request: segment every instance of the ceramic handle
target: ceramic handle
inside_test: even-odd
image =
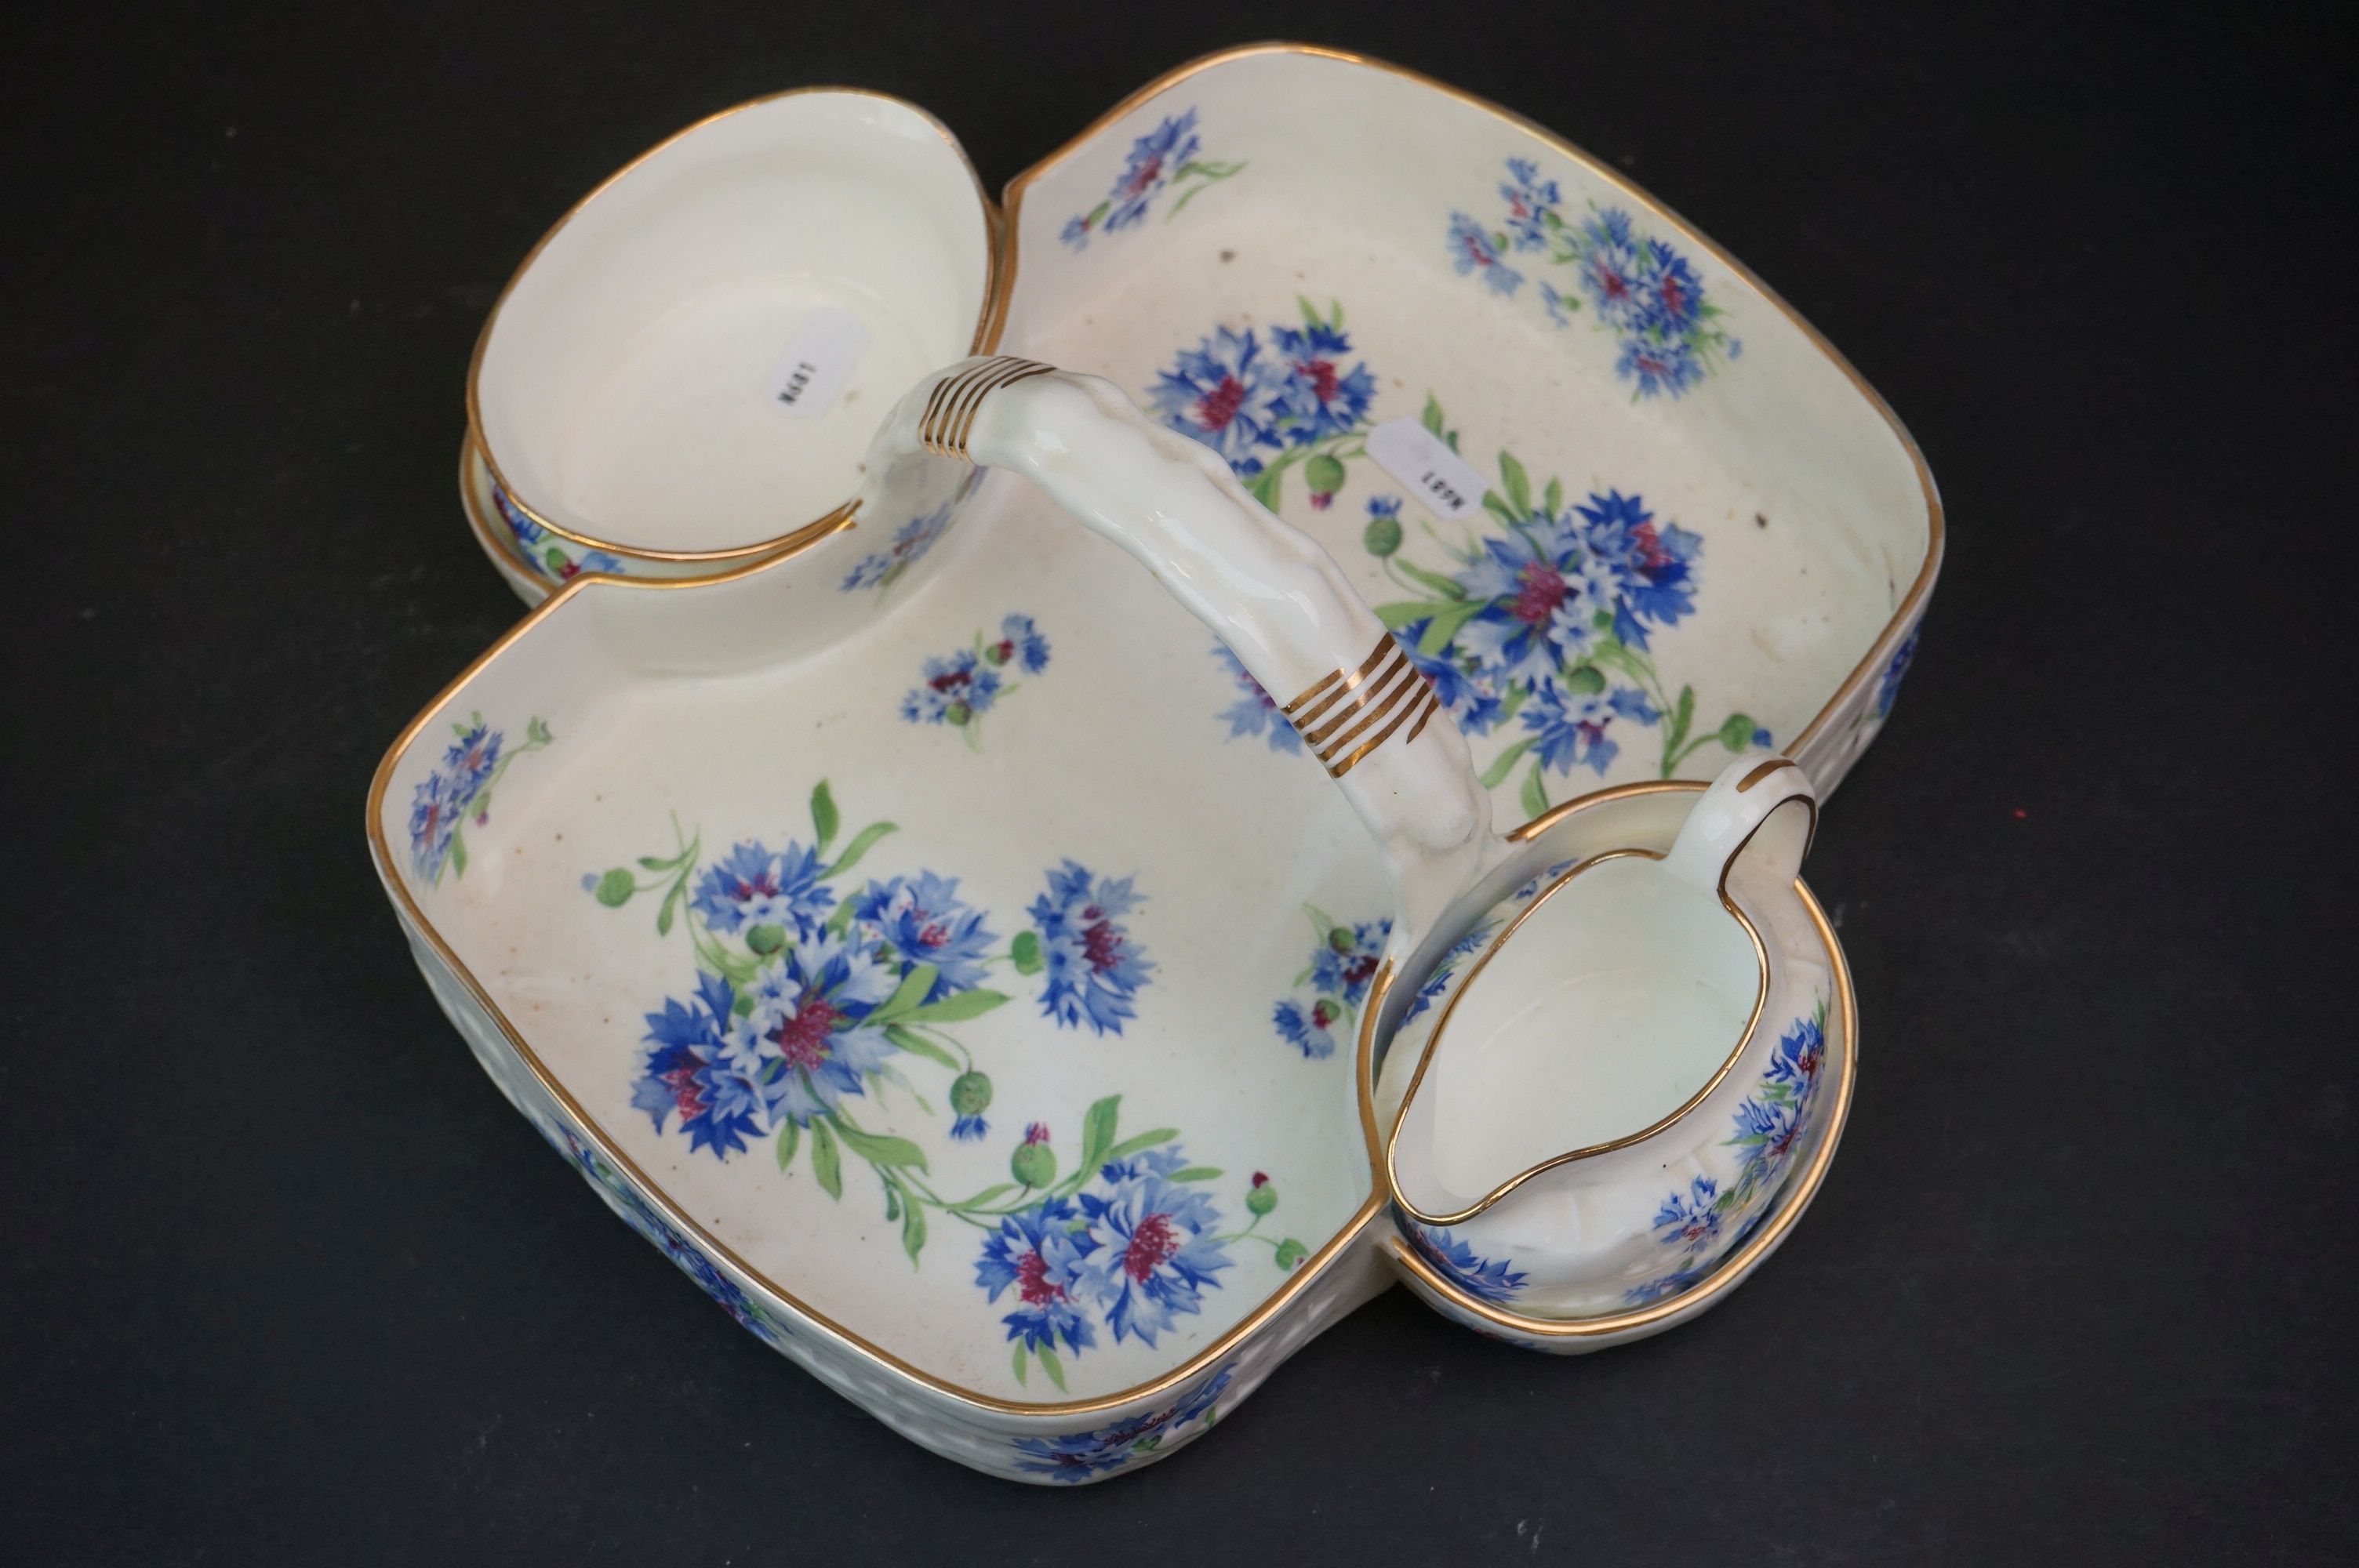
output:
[[[1465,741],[1424,677],[1321,546],[1256,502],[1212,450],[1154,422],[1110,382],[1006,357],[966,362],[928,379],[907,397],[878,438],[893,458],[916,449],[1023,473],[1072,516],[1130,552],[1224,643],[1275,700],[1353,806],[1385,852],[1402,907],[1395,941],[1414,941],[1480,871],[1492,845],[1489,796],[1475,776]]]
[[[1790,881],[1798,872],[1816,821],[1817,791],[1800,765],[1784,757],[1755,754],[1732,762],[1696,802],[1662,864],[1665,870],[1710,893],[1725,894],[1728,874],[1774,813],[1791,801],[1802,801],[1809,810],[1799,832],[1783,833],[1761,844],[1755,852],[1777,857],[1778,880]]]

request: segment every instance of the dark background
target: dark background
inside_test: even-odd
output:
[[[868,1563],[2315,1561],[2354,1553],[2353,911],[2329,759],[2347,746],[2354,287],[2331,223],[2350,208],[2349,138],[2325,26],[2290,15],[1816,6],[1072,5],[1015,17],[975,5],[571,5],[10,9],[0,38],[5,682],[0,1113],[0,1557],[28,1563]],[[1615,162],[1749,263],[1843,348],[1914,428],[1945,492],[1951,548],[1917,670],[1885,737],[1839,795],[1810,871],[1855,964],[1866,1037],[1855,1118],[1811,1218],[1751,1285],[1690,1327],[1586,1359],[1540,1358],[1462,1333],[1396,1292],[1310,1346],[1212,1438],[1138,1476],[1067,1495],[989,1481],[908,1444],[734,1328],[603,1209],[494,1092],[428,997],[366,861],[362,796],[389,738],[520,611],[470,543],[452,490],[464,363],[509,269],[576,195],[672,128],[744,98],[798,83],[864,83],[917,100],[951,124],[994,189],[1153,74],[1211,48],[1275,35],[1333,43],[1412,65],[1530,115]]]

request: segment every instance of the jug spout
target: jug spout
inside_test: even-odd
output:
[[[1455,1224],[1482,1214],[1542,1173],[1638,1146],[1677,1123],[1715,1090],[1753,1035],[1770,989],[1771,953],[1729,889],[1733,878],[1767,886],[1791,882],[1814,820],[1815,798],[1808,775],[1785,758],[1754,758],[1732,765],[1698,800],[1667,853],[1629,848],[1594,855],[1510,900],[1489,922],[1495,931],[1447,987],[1397,1118],[1387,1158],[1398,1203],[1427,1224]]]

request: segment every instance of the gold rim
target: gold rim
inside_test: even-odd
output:
[[[1809,1164],[1796,1174],[1767,1220],[1745,1245],[1719,1261],[1707,1278],[1674,1295],[1629,1312],[1581,1319],[1545,1319],[1510,1312],[1476,1299],[1450,1283],[1405,1238],[1397,1237],[1379,1243],[1393,1264],[1437,1296],[1506,1333],[1541,1339],[1575,1340],[1603,1338],[1658,1325],[1692,1308],[1700,1311],[1740,1281],[1794,1226],[1814,1197],[1831,1163],[1847,1119],[1854,1090],[1859,1048],[1856,1002],[1851,974],[1831,924],[1808,887],[1798,878],[1794,884],[1817,930],[1834,976],[1834,1002],[1842,1021],[1846,1047],[1829,1120]]]
[[[1354,65],[1415,83],[1487,114],[1553,149],[1681,233],[1687,241],[1754,290],[1833,363],[1886,424],[1913,467],[1926,508],[1927,544],[1919,569],[1880,634],[1826,703],[1784,750],[1800,752],[1818,739],[1843,706],[1886,662],[1914,622],[1937,574],[1944,548],[1946,522],[1940,499],[1921,450],[1888,404],[1821,331],[1741,262],[1618,170],[1524,116],[1443,81],[1373,57],[1322,46],[1268,41],[1217,51],[1178,67],[1125,97],[1077,136],[1012,179],[1004,190],[999,284],[988,310],[986,338],[977,351],[992,351],[1003,336],[1017,276],[1021,206],[1027,189],[1081,146],[1148,101],[1207,70],[1239,59],[1275,55],[1324,59]]]
[[[1146,1382],[1098,1398],[1054,1402],[1013,1401],[940,1378],[892,1354],[810,1305],[753,1266],[686,1211],[639,1168],[549,1069],[424,913],[403,877],[383,826],[385,802],[401,756],[458,693],[561,605],[587,590],[659,591],[691,589],[752,576],[777,564],[773,557],[714,579],[635,579],[587,574],[567,582],[493,643],[407,725],[380,762],[368,794],[366,831],[377,871],[410,931],[424,940],[444,968],[491,1020],[527,1070],[597,1152],[627,1178],[644,1199],[710,1254],[849,1350],[913,1384],[991,1412],[1057,1419],[1103,1412],[1170,1391],[1231,1355],[1244,1339],[1299,1296],[1382,1211],[1384,1197],[1381,1179],[1371,1165],[1370,1191],[1356,1211],[1245,1316],[1183,1364]],[[1374,1150],[1374,1132],[1364,1087],[1363,1130]]]
[[[1731,1051],[1701,1087],[1674,1110],[1644,1128],[1612,1140],[1559,1153],[1512,1176],[1473,1205],[1452,1214],[1429,1216],[1403,1195],[1396,1168],[1397,1145],[1408,1108],[1432,1063],[1457,1006],[1490,961],[1540,907],[1582,874],[1603,863],[1626,858],[1661,861],[1662,852],[1626,849],[1605,851],[1581,861],[1553,881],[1492,941],[1462,979],[1430,1033],[1385,1141],[1385,1172],[1394,1201],[1404,1212],[1430,1226],[1455,1225],[1480,1215],[1529,1180],[1555,1168],[1636,1144],[1669,1129],[1695,1111],[1724,1080],[1755,1039],[1768,1000],[1770,976],[1766,946],[1756,925],[1726,892],[1724,867],[1719,894],[1722,903],[1742,926],[1755,952],[1757,968],[1756,993],[1748,1018]],[[1732,861],[1752,839],[1750,834],[1730,853]]]
[[[557,588],[427,705],[389,747],[371,784],[366,831],[381,876],[408,925],[492,1020],[536,1080],[574,1120],[586,1138],[667,1219],[840,1345],[909,1383],[994,1413],[1054,1418],[1100,1413],[1165,1392],[1201,1374],[1293,1300],[1377,1218],[1390,1195],[1374,1095],[1373,1025],[1395,976],[1389,961],[1374,980],[1364,1012],[1355,1086],[1372,1189],[1359,1209],[1274,1292],[1206,1349],[1156,1379],[1098,1399],[1047,1403],[1007,1400],[939,1379],[898,1358],[811,1309],[749,1267],[639,1172],[558,1083],[422,912],[399,875],[380,822],[395,764],[419,732],[459,689],[571,597],[588,590],[665,591],[739,580],[779,565],[818,539],[787,538],[716,556],[645,551],[583,537],[541,518],[510,491],[508,499],[550,531],[586,546],[641,559],[737,559],[741,564],[699,578],[614,578],[587,573]],[[1755,289],[1824,352],[1880,414],[1913,463],[1926,502],[1929,538],[1924,562],[1884,633],[1793,744],[1806,746],[1897,643],[1930,587],[1943,550],[1944,517],[1929,470],[1912,438],[1880,395],[1818,330],[1745,266],[1608,166],[1520,115],[1420,73],[1354,53],[1311,45],[1266,43],[1221,50],[1180,66],[1141,87],[1007,185],[1001,208],[983,201],[998,243],[986,253],[986,300],[971,352],[991,353],[1003,335],[1017,275],[1020,204],[1028,187],[1137,106],[1216,65],[1264,55],[1297,55],[1357,65],[1417,83],[1491,114],[1580,165],[1658,217]],[[1394,1261],[1443,1296],[1502,1327],[1543,1337],[1593,1336],[1656,1321],[1726,1288],[1734,1267],[1746,1265],[1788,1227],[1821,1180],[1848,1108],[1857,1044],[1850,978],[1823,915],[1804,887],[1801,892],[1837,964],[1840,1000],[1852,1042],[1828,1138],[1786,1206],[1756,1237],[1702,1283],[1639,1313],[1572,1324],[1523,1318],[1462,1297],[1437,1278],[1410,1248],[1386,1243]],[[1702,788],[1692,781],[1649,781],[1603,789],[1561,804],[1506,835],[1522,842],[1578,808],[1658,790]],[[576,203],[517,267],[517,276],[572,214],[656,150],[723,115],[717,114],[643,153]],[[478,338],[466,379],[470,430],[478,432],[476,384],[484,342],[516,278],[512,276]],[[973,173],[961,144],[943,127],[944,137]],[[781,92],[721,113],[726,114],[787,95]],[[484,463],[496,483],[501,476],[486,448]]]
[[[769,540],[715,550],[669,551],[601,539],[560,524],[529,503],[505,475],[484,432],[478,381],[487,347],[506,301],[541,253],[594,200],[643,165],[685,139],[725,119],[788,98],[822,93],[874,99],[917,115],[941,136],[971,179],[984,224],[983,294],[969,352],[980,352],[999,290],[998,214],[971,159],[949,127],[924,109],[892,95],[865,89],[815,84],[766,94],[705,116],[641,152],[579,199],[531,247],[501,290],[479,333],[469,362],[464,392],[469,430],[493,483],[518,511],[547,530],[578,545],[631,559],[723,566],[799,550],[835,532],[852,518],[857,501],[849,501],[812,521]]]
[[[544,598],[554,589],[552,584],[538,571],[520,562],[500,535],[504,529],[495,533],[490,520],[484,516],[475,492],[475,466],[479,460],[479,451],[471,430],[462,439],[460,455],[459,478],[462,510],[480,546],[493,557],[494,566],[531,584]],[[536,608],[540,601],[537,599],[529,608]]]

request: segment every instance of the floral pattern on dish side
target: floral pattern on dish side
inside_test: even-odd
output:
[[[1512,298],[1526,278],[1507,262],[1509,254],[1529,254],[1534,265],[1572,269],[1573,293],[1542,278],[1536,293],[1552,321],[1566,327],[1586,300],[1596,319],[1617,341],[1616,374],[1633,385],[1633,398],[1683,395],[1725,362],[1740,357],[1743,345],[1720,325],[1723,312],[1707,300],[1705,286],[1686,256],[1669,243],[1641,232],[1626,210],[1590,205],[1586,216],[1568,221],[1561,211],[1562,196],[1556,180],[1541,178],[1537,164],[1515,157],[1506,163],[1509,178],[1498,188],[1506,208],[1501,229],[1490,230],[1462,211],[1452,212],[1446,243],[1461,275],[1478,275],[1492,291]]]
[[[1310,1060],[1323,1060],[1334,1054],[1341,1028],[1346,1040],[1379,968],[1392,925],[1388,917],[1350,925],[1337,922],[1315,906],[1304,906],[1317,939],[1310,962],[1293,982],[1296,994],[1276,1003],[1271,1019],[1278,1036]]]
[[[1901,687],[1913,664],[1921,625],[1911,630],[1895,650],[1881,675],[1870,717],[1878,722],[1887,718],[1896,701]]]
[[[1047,668],[1051,648],[1029,617],[1012,613],[1002,620],[999,637],[987,642],[984,632],[976,632],[972,646],[924,662],[922,685],[908,693],[900,709],[907,721],[947,726],[960,732],[971,749],[980,751],[980,724],[983,715],[1019,687],[1006,676],[1015,673],[1039,674]]]
[[[1088,213],[1074,216],[1061,228],[1060,239],[1077,252],[1086,247],[1092,235],[1131,228],[1143,222],[1154,201],[1168,189],[1180,193],[1164,217],[1170,222],[1202,189],[1244,171],[1246,164],[1201,158],[1196,110],[1191,107],[1180,116],[1166,118],[1155,128],[1135,138],[1123,168],[1103,200]]]
[[[1652,1222],[1656,1240],[1677,1254],[1677,1266],[1628,1290],[1628,1301],[1641,1304],[1682,1292],[1704,1278],[1726,1252],[1750,1235],[1767,1215],[1794,1152],[1809,1130],[1810,1114],[1823,1078],[1827,1004],[1821,998],[1810,1017],[1796,1020],[1782,1035],[1756,1089],[1734,1112],[1733,1134],[1724,1143],[1741,1151],[1738,1176],[1724,1188],[1711,1176],[1694,1176],[1686,1188],[1670,1191]]]
[[[1169,427],[1218,451],[1261,504],[1277,511],[1286,473],[1299,468],[1315,510],[1326,510],[1347,481],[1346,462],[1362,456],[1377,382],[1364,362],[1348,364],[1353,352],[1340,302],[1321,313],[1306,298],[1299,298],[1299,326],[1269,328],[1266,343],[1255,329],[1218,326],[1192,350],[1180,351],[1171,368],[1159,373],[1145,398]]]
[[[1087,1432],[1049,1438],[1012,1439],[1019,1470],[1077,1484],[1114,1471],[1160,1447],[1168,1436],[1191,1424],[1209,1429],[1218,1419],[1217,1402],[1230,1383],[1232,1371],[1225,1368],[1170,1406],[1131,1420]]]
[[[849,592],[875,589],[880,597],[933,547],[953,524],[957,510],[980,483],[984,470],[977,467],[936,510],[904,523],[886,547],[864,556],[840,582],[841,591]]]
[[[1621,750],[1610,732],[1617,723],[1657,728],[1662,735],[1658,776],[1670,778],[1696,750],[1715,741],[1732,753],[1773,743],[1770,731],[1739,711],[1698,733],[1693,687],[1672,694],[1658,674],[1649,636],[1692,614],[1701,536],[1673,523],[1659,524],[1639,497],[1610,489],[1568,506],[1560,481],[1551,479],[1537,498],[1523,463],[1502,449],[1499,487],[1485,491],[1482,504],[1500,532],[1451,545],[1426,528],[1452,558],[1448,572],[1420,567],[1402,554],[1409,541],[1399,496],[1381,493],[1369,499],[1361,540],[1392,583],[1415,596],[1375,608],[1471,741],[1515,720],[1523,733],[1494,755],[1483,779],[1497,788],[1529,757],[1518,798],[1527,816],[1550,805],[1547,776],[1585,767],[1602,776]],[[1299,470],[1315,510],[1329,509],[1365,453],[1377,384],[1364,361],[1354,363],[1340,303],[1324,311],[1299,298],[1301,327],[1271,329],[1266,346],[1255,329],[1220,326],[1158,375],[1147,395],[1168,426],[1217,450],[1263,505],[1277,510],[1287,472]],[[1227,663],[1246,695],[1222,711],[1233,736],[1266,734],[1273,750],[1292,751],[1295,738],[1268,694],[1231,657]],[[1461,440],[1430,394],[1419,423],[1455,451]]]
[[[974,1224],[995,1219],[975,1260],[975,1282],[994,1307],[1006,1297],[1012,1309],[1003,1316],[1016,1381],[1025,1384],[1035,1361],[1060,1390],[1065,1387],[1063,1360],[1098,1346],[1102,1332],[1115,1344],[1133,1338],[1152,1348],[1179,1317],[1201,1314],[1204,1292],[1221,1288],[1220,1272],[1234,1265],[1228,1249],[1247,1243],[1270,1246],[1279,1271],[1292,1271],[1308,1253],[1301,1241],[1263,1234],[1258,1227],[1277,1206],[1277,1191],[1264,1173],[1256,1173],[1243,1192],[1247,1223],[1226,1233],[1210,1185],[1223,1176],[1219,1169],[1189,1163],[1178,1144],[1179,1130],[1164,1127],[1118,1141],[1119,1096],[1098,1100],[1083,1115],[1079,1162],[1062,1180],[1047,1123],[1032,1123],[1009,1159],[1011,1183],[984,1190],[960,1216]]]
[[[748,1295],[696,1245],[647,1202],[603,1157],[565,1128],[551,1129],[534,1118],[534,1126],[613,1202],[627,1224],[658,1249],[745,1328],[776,1349],[792,1336],[786,1325]]]
[[[1049,874],[1050,889],[1078,892],[1079,909],[1044,897],[1032,906],[1037,925],[1000,950],[985,913],[961,899],[958,880],[922,871],[839,891],[837,885],[897,825],[872,823],[835,849],[842,818],[825,781],[811,795],[812,842],[788,841],[781,850],[747,839],[707,864],[699,836],[675,834],[675,850],[582,879],[601,904],[618,909],[643,894],[659,895],[654,925],[660,938],[681,927],[697,966],[693,990],[649,1013],[632,1101],[661,1133],[672,1127],[720,1161],[771,1139],[779,1169],[789,1170],[808,1141],[811,1176],[831,1199],[842,1201],[846,1156],[868,1165],[913,1263],[926,1246],[929,1210],[973,1221],[996,1193],[954,1200],[933,1188],[928,1152],[918,1141],[864,1124],[866,1112],[897,1090],[927,1118],[939,1114],[905,1071],[925,1064],[945,1075],[951,1140],[986,1138],[994,1086],[953,1030],[1012,1000],[982,983],[995,965],[1049,977],[1042,1011],[1064,1022],[1086,1017],[1103,1033],[1117,1033],[1149,968],[1111,917],[1136,903],[1127,882],[1097,881],[1072,862]]]
[[[625,562],[606,550],[582,549],[554,534],[516,506],[505,492],[495,484],[490,491],[496,508],[516,543],[519,557],[535,574],[559,585],[584,573],[628,575]]]
[[[490,729],[479,710],[464,724],[452,724],[457,737],[434,770],[415,788],[408,826],[413,870],[430,887],[439,885],[446,865],[454,876],[463,876],[469,860],[463,828],[471,818],[478,829],[487,826],[493,789],[516,758],[547,746],[553,737],[538,716],[528,719],[524,744],[506,750],[504,731]]]
[[[1522,733],[1495,754],[1481,774],[1485,786],[1498,787],[1528,758],[1519,802],[1528,816],[1550,805],[1547,776],[1586,768],[1602,777],[1620,752],[1616,725],[1655,728],[1661,737],[1658,775],[1669,779],[1696,751],[1713,742],[1732,754],[1772,745],[1771,732],[1741,711],[1699,731],[1693,686],[1672,692],[1658,671],[1652,638],[1693,613],[1702,539],[1691,531],[1656,517],[1640,496],[1608,489],[1571,503],[1557,478],[1535,492],[1528,472],[1512,452],[1499,452],[1499,484],[1482,497],[1494,531],[1451,543],[1427,528],[1449,558],[1443,570],[1408,560],[1397,501],[1374,499],[1363,541],[1390,580],[1411,596],[1375,608],[1471,741],[1515,722]],[[1460,443],[1430,395],[1420,421],[1454,450]]]
[[[1512,1260],[1491,1260],[1478,1255],[1469,1242],[1447,1227],[1430,1227],[1412,1221],[1406,1226],[1409,1241],[1421,1256],[1451,1283],[1480,1301],[1500,1305],[1513,1299],[1525,1286],[1528,1276],[1511,1268]]]
[[[1212,651],[1213,658],[1222,664],[1242,695],[1219,715],[1229,723],[1231,740],[1245,736],[1263,737],[1272,751],[1285,754],[1299,753],[1303,748],[1299,733],[1280,710],[1277,703],[1225,645],[1215,643]]]
[[[1134,878],[1095,878],[1081,864],[1067,859],[1060,869],[1047,873],[1048,890],[1028,906],[1034,928],[1019,935],[1012,946],[1012,958],[1019,973],[1046,975],[1041,999],[1041,1014],[1070,1029],[1087,1024],[1096,1034],[1121,1033],[1124,1022],[1135,1016],[1134,1000],[1156,968],[1117,918],[1146,902],[1133,890]]]

